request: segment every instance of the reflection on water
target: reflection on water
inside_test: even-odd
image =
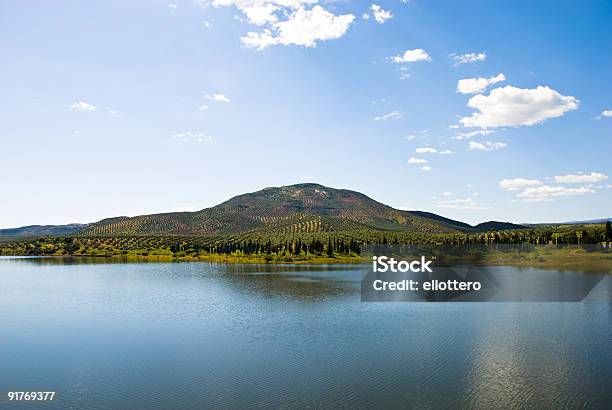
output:
[[[0,259],[0,407],[8,406],[5,392],[19,390],[56,390],[54,404],[24,403],[23,408],[227,408],[273,407],[496,408],[546,408],[581,407],[604,408],[612,401],[612,304],[600,303],[361,303],[359,294],[362,272],[358,266],[321,266],[222,265],[203,263],[111,263],[105,258]]]
[[[267,297],[273,297],[277,296],[298,298],[319,299],[359,293],[359,286],[363,273],[363,267],[352,265],[341,266],[337,265],[311,266],[305,265],[222,265],[215,265],[215,269],[219,274],[219,278],[242,292],[256,292]]]
[[[157,262],[145,259],[141,260],[101,257],[0,257],[0,262],[40,266],[79,266],[82,271],[82,265],[120,265],[119,271],[145,272],[149,275],[201,277],[203,279],[213,279],[243,293],[259,293],[267,297],[322,298],[333,297],[346,294],[354,294],[359,292],[359,285],[363,275],[363,267],[359,265],[321,265],[225,264],[186,261],[167,262]]]

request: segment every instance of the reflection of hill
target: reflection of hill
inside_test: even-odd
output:
[[[212,277],[228,284],[231,288],[236,289],[241,293],[258,293],[270,298],[323,299],[358,293],[361,279],[363,274],[359,265],[326,265],[276,265],[236,264],[219,264],[199,262],[160,262],[153,259],[134,260],[117,257],[110,258],[100,257],[28,257],[10,259],[15,263],[23,263],[41,266],[83,265],[136,264],[166,265],[170,266],[178,264],[201,266],[207,278]]]
[[[318,299],[324,299],[346,295],[358,294],[360,290],[360,283],[363,273],[359,267],[351,266],[352,267],[299,266],[231,265],[218,265],[220,269],[219,279],[223,280],[241,292],[258,293],[270,298],[275,298]]]

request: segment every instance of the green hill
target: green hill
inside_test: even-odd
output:
[[[494,231],[513,230],[517,230],[526,229],[526,226],[515,224],[509,222],[490,221],[481,223],[474,226],[474,229],[478,231]]]
[[[289,186],[268,188],[255,192],[236,196],[216,206],[195,212],[179,212],[105,219],[91,225],[80,231],[79,235],[214,235],[251,232],[302,233],[364,230],[433,233],[449,233],[469,230],[469,225],[432,214],[398,210],[376,201],[361,193],[349,190],[329,188],[318,184],[299,184]]]
[[[83,229],[88,224],[78,224],[59,225],[32,225],[16,228],[0,229],[0,238],[29,237],[56,236],[68,235],[74,233]]]

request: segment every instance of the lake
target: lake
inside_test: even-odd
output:
[[[350,408],[607,408],[612,402],[612,304],[608,302],[558,303],[361,303],[360,294],[361,271],[356,266],[265,266],[223,265],[198,262],[166,263],[111,263],[105,259],[0,258],[0,407],[101,409],[136,408],[158,409],[339,407]],[[7,402],[8,391],[56,391],[53,402]]]

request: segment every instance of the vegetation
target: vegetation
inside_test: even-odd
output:
[[[31,237],[58,236],[69,235],[85,228],[88,224],[68,224],[66,225],[33,225],[16,228],[0,229],[0,238],[7,238],[22,237],[20,238]]]
[[[146,257],[166,259],[195,259],[224,262],[261,263],[345,263],[360,262],[360,254],[364,246],[376,244],[431,244],[461,247],[465,245],[477,244],[492,247],[499,244],[528,245],[547,245],[551,247],[567,245],[606,244],[607,248],[612,242],[612,230],[609,224],[550,226],[524,230],[496,231],[481,233],[428,234],[423,233],[363,230],[330,232],[313,232],[259,231],[229,235],[207,236],[82,236],[52,237],[8,242],[0,246],[0,255],[22,255],[53,256],[68,255]],[[505,260],[499,254],[495,260]]]
[[[459,232],[471,229],[469,225],[432,214],[398,210],[378,202],[358,192],[330,188],[315,184],[300,184],[290,186],[270,188],[255,192],[237,196],[214,207],[195,212],[180,212],[104,219],[81,230],[79,234],[87,236],[146,235],[217,235],[259,231],[270,231],[292,234],[353,231],[360,230],[401,231],[428,233],[444,233]]]
[[[481,262],[482,265],[490,266],[495,265],[506,265],[524,267],[534,267],[546,269],[554,269],[564,271],[568,270],[601,273],[612,273],[612,251],[608,248],[599,248],[575,246],[559,246],[549,245],[549,246],[529,248],[524,251],[520,249],[512,249],[488,252],[485,257]]]
[[[354,191],[333,189],[316,184],[299,184],[285,187],[272,188],[237,196],[219,205],[196,212],[183,212],[111,218],[84,226],[42,227],[37,226],[20,228],[0,236],[0,255],[49,255],[119,256],[130,258],[192,259],[226,262],[265,263],[308,263],[361,262],[360,254],[364,246],[379,244],[437,244],[459,249],[465,245],[479,244],[494,248],[498,244],[549,246],[607,243],[606,250],[612,240],[611,224],[570,225],[526,227],[509,223],[492,221],[473,226],[427,212],[397,210]],[[33,239],[17,239],[13,231],[26,232],[30,235],[39,234]],[[509,255],[503,254],[495,260],[502,260]]]

